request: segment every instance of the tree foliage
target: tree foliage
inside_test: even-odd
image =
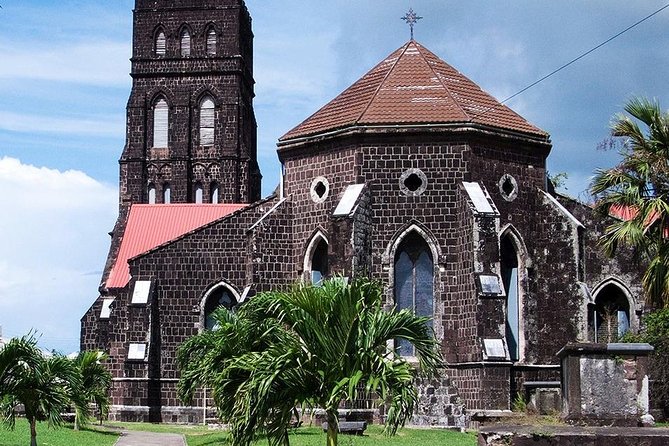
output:
[[[181,372],[179,387],[180,398],[189,403],[199,388],[211,388],[220,417],[230,424],[234,446],[247,446],[255,439],[258,432],[265,431],[272,446],[289,444],[287,428],[296,408],[324,408],[329,425],[327,445],[337,445],[338,408],[342,402],[356,400],[359,391],[378,394],[381,403],[388,406],[386,430],[391,435],[411,416],[418,398],[413,382],[418,369],[396,353],[392,347],[394,339],[406,339],[414,345],[419,364],[418,370],[426,374],[434,373],[440,361],[437,344],[425,318],[418,317],[409,311],[384,310],[382,290],[378,284],[358,279],[349,285],[342,279],[331,279],[320,287],[301,284],[286,292],[269,292],[259,294],[233,312],[220,307],[215,314],[217,329],[204,332],[186,341],[179,349],[178,361]]]
[[[88,420],[89,416],[89,403],[94,403],[97,409],[100,421],[106,417],[110,403],[108,392],[112,382],[112,375],[102,363],[109,357],[104,353],[95,351],[85,351],[80,353],[74,361],[74,363],[81,377],[81,387],[77,390],[81,395],[80,399],[84,404],[83,406],[75,405],[75,430],[78,430],[81,424],[85,424]]]
[[[624,109],[627,114],[619,114],[614,117],[611,127],[612,137],[623,139],[621,163],[611,168],[597,170],[590,189],[597,202],[596,207],[602,215],[625,213],[625,217],[607,226],[601,242],[606,254],[613,255],[621,244],[633,247],[648,265],[643,278],[643,284],[648,303],[657,308],[668,307],[669,300],[669,113],[663,113],[656,101],[640,98],[629,100]]]
[[[112,377],[98,362],[105,358],[97,353],[83,353],[74,361],[62,355],[56,354],[47,357],[36,345],[37,341],[32,333],[21,338],[11,339],[0,351],[0,412],[3,422],[10,428],[14,428],[16,418],[21,407],[30,425],[32,446],[36,446],[36,423],[47,421],[51,427],[57,427],[63,424],[62,414],[68,412],[70,407],[74,407],[78,418],[83,421],[89,414],[89,401],[104,401]]]

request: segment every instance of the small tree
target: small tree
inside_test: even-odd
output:
[[[48,421],[50,426],[60,426],[63,422],[61,415],[69,406],[73,400],[79,402],[78,390],[81,386],[81,376],[73,362],[64,356],[58,355],[45,358],[37,347],[35,338],[31,334],[22,338],[13,339],[0,350],[0,408],[4,421],[10,428],[14,428],[18,405],[23,405],[26,418],[29,422],[31,435],[31,446],[36,446],[36,422]]]
[[[321,408],[325,410],[328,423],[326,442],[328,446],[337,446],[338,408],[342,402],[356,399],[361,388],[366,392],[378,394],[382,403],[388,406],[385,431],[392,435],[412,415],[417,399],[414,379],[417,373],[434,374],[440,361],[437,344],[426,318],[417,317],[410,311],[383,310],[383,292],[378,283],[357,279],[348,285],[343,279],[331,279],[320,287],[301,284],[286,292],[261,293],[233,313],[221,308],[215,315],[219,328],[198,335],[185,342],[179,349],[178,360],[182,375],[179,385],[180,396],[188,403],[198,388],[211,387],[220,416],[231,425],[233,446],[248,446],[255,438],[257,430],[265,430],[271,445],[289,445],[287,427],[296,407]],[[404,339],[413,344],[419,361],[417,368],[398,355],[392,345],[396,339]]]
[[[75,418],[74,429],[79,430],[81,425],[86,423],[88,418],[90,401],[94,403],[98,411],[100,423],[108,412],[110,402],[109,401],[108,392],[112,382],[112,375],[102,363],[109,357],[104,352],[87,351],[80,353],[74,361],[76,367],[81,376],[81,389],[77,390],[78,395],[76,400],[84,404],[75,404]]]

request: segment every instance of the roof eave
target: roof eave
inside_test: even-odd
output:
[[[279,157],[281,159],[282,155],[301,148],[307,145],[337,138],[359,134],[408,133],[418,132],[422,133],[431,132],[437,133],[442,132],[457,133],[472,132],[500,137],[506,139],[521,140],[525,142],[545,146],[549,151],[551,146],[550,136],[546,133],[532,133],[491,126],[470,122],[453,122],[448,123],[402,124],[350,125],[342,128],[301,136],[283,139],[279,140],[277,144]]]

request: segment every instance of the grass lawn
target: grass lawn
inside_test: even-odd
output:
[[[477,441],[475,433],[462,433],[436,429],[416,429],[408,428],[402,429],[394,438],[383,435],[381,426],[368,426],[364,436],[339,435],[337,443],[341,446],[426,446],[430,445],[449,446],[475,446]],[[294,431],[290,438],[291,446],[324,446],[326,442],[325,434],[321,429],[314,427],[303,427]],[[198,432],[186,433],[188,446],[212,446],[226,443],[229,435],[224,432],[212,432],[206,433]],[[257,444],[261,446],[268,445],[262,438]]]
[[[118,434],[107,432],[96,431],[94,427],[83,429],[75,432],[70,424],[58,429],[52,429],[48,428],[47,423],[39,423],[37,427],[37,442],[39,446],[112,446],[118,438]],[[30,444],[30,431],[28,422],[23,419],[17,419],[15,430],[11,431],[4,426],[0,425],[0,446],[25,446]]]
[[[370,425],[364,436],[339,435],[339,446],[426,446],[434,444],[441,446],[476,446],[476,434],[455,432],[437,429],[420,429],[404,428],[394,437],[383,436],[381,425]],[[117,433],[98,431],[94,424],[79,432],[74,431],[70,425],[54,430],[50,430],[45,423],[38,425],[38,446],[112,446],[118,438]],[[209,429],[202,426],[186,426],[162,424],[136,423],[116,423],[110,422],[104,424],[114,429],[122,429],[155,432],[184,434],[189,446],[212,446],[229,444],[229,436],[226,431]],[[28,422],[19,418],[14,432],[0,426],[0,446],[24,446],[29,444],[30,439]],[[322,429],[314,427],[304,427],[293,431],[290,438],[291,446],[324,446],[326,439]],[[267,445],[266,440],[260,439],[257,444],[261,446]]]

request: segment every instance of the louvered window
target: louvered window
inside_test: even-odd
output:
[[[200,107],[200,145],[205,146],[214,145],[214,132],[215,110],[215,106],[213,100],[209,97],[207,97],[202,100]]]
[[[168,147],[168,122],[169,110],[167,102],[163,99],[159,99],[154,106],[154,122],[153,143],[153,147],[160,148],[164,148]]]
[[[155,47],[155,51],[156,55],[161,56],[165,56],[166,52],[166,38],[165,34],[162,30],[160,31],[159,31],[156,37]]]
[[[181,36],[181,55],[182,57],[186,57],[190,56],[191,52],[191,37],[189,31],[185,29],[182,33]]]
[[[210,29],[207,34],[207,55],[211,56],[215,56],[217,52],[217,37],[216,33],[214,29]]]

